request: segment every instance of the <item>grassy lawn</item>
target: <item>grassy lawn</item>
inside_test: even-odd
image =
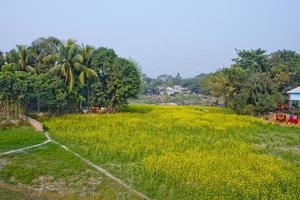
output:
[[[55,144],[50,144],[22,153],[8,156],[0,157],[0,192],[1,194],[0,199],[21,199],[25,198],[30,199],[86,199],[138,199],[136,196],[112,181],[88,166],[78,159]]]
[[[32,145],[40,143],[46,140],[45,136],[41,133],[36,131],[30,127],[24,126],[25,127],[14,128],[0,129],[0,152],[4,152],[10,150],[16,149]]]
[[[237,115],[226,109],[191,106],[174,106],[169,107],[157,106],[132,106],[120,113],[112,115],[67,115],[46,119],[44,122],[53,137],[75,151],[106,168],[110,171],[154,199],[290,199],[299,199],[300,193],[300,128],[273,126],[264,122],[260,119],[247,116]]]

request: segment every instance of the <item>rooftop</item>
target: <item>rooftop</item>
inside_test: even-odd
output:
[[[300,95],[300,87],[296,87],[298,88],[295,88],[287,92],[289,94],[295,93],[299,93]]]

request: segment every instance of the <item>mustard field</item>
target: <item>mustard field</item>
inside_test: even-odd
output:
[[[131,105],[120,113],[112,114],[73,114],[49,118],[43,121],[52,137],[93,162],[100,165],[138,190],[155,199],[300,199],[300,128],[274,126],[265,122],[261,119],[248,116],[237,115],[227,109],[209,107],[189,106],[151,106]]]

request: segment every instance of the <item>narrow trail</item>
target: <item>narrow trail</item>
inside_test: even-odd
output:
[[[39,147],[44,145],[50,142],[52,142],[52,140],[47,139],[47,140],[41,143],[35,145],[29,146],[23,148],[12,150],[6,152],[0,153],[0,156],[7,155],[11,154],[25,152],[23,151]]]
[[[71,150],[67,147],[63,145],[56,141],[52,141],[67,151],[71,153],[75,156],[79,158],[80,160],[84,162],[88,165],[94,168],[99,172],[103,174],[117,183],[130,191],[134,193],[140,197],[146,200],[150,200],[151,199],[142,193],[136,190],[129,185],[125,183],[125,182],[118,178],[114,176],[106,170],[99,166],[86,159],[77,153]]]
[[[126,183],[122,180],[114,176],[109,172],[103,168],[95,164],[83,157],[77,153],[71,150],[67,147],[56,141],[51,138],[47,131],[43,131],[44,134],[47,139],[47,140],[42,143],[18,149],[12,150],[6,152],[0,153],[0,156],[7,155],[11,154],[25,152],[23,151],[39,147],[49,143],[52,142],[55,144],[56,144],[65,150],[69,152],[80,159],[83,162],[92,167],[109,178],[114,181],[118,184],[122,186],[135,194],[145,200],[151,200],[151,198],[150,198],[144,194],[138,191],[131,186]]]

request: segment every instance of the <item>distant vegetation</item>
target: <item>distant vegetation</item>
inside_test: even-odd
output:
[[[192,93],[202,93],[204,92],[204,88],[201,81],[203,78],[207,76],[207,75],[203,73],[194,77],[190,78],[182,78],[179,72],[178,74],[177,72],[176,76],[169,75],[163,74],[165,75],[160,75],[156,78],[152,78],[148,77],[147,76],[146,74],[142,74],[141,89],[141,94],[146,95],[152,95],[159,94],[159,88],[162,87],[172,87],[176,85],[180,85],[188,90]]]
[[[233,109],[239,113],[244,113],[256,115],[263,114],[268,112],[274,110],[277,105],[285,103],[287,99],[285,95],[286,91],[300,85],[300,55],[293,51],[283,50],[268,54],[263,49],[258,49],[256,50],[241,50],[237,51],[237,58],[233,59],[233,63],[230,67],[221,69],[216,72],[209,75],[204,82],[206,87],[210,94],[218,98],[227,107]]]
[[[113,49],[103,48],[95,48],[89,45],[80,45],[75,41],[70,39],[65,42],[53,37],[36,39],[29,46],[17,45],[17,48],[5,53],[0,52],[0,109],[6,112],[8,118],[11,116],[28,110],[60,112],[75,111],[84,108],[99,106],[107,107],[109,112],[114,112],[118,106],[126,103],[128,98],[136,96],[140,90],[140,74],[135,64],[128,60],[117,56]]]
[[[203,98],[197,94],[185,94],[181,95],[176,95],[172,96],[164,95],[140,95],[136,98],[132,99],[129,100],[129,103],[134,104],[160,104],[176,105],[174,104],[181,105],[198,105],[205,104],[205,101],[203,101]]]
[[[161,75],[156,78],[151,78],[142,73],[135,62],[120,57],[111,49],[101,47],[95,48],[89,45],[81,45],[70,39],[65,42],[53,37],[35,39],[29,46],[17,45],[15,49],[5,53],[0,52],[0,111],[5,112],[8,119],[12,116],[28,111],[48,111],[57,113],[76,112],[96,107],[105,107],[106,112],[114,112],[119,107],[128,103],[128,100],[139,96],[137,100],[130,102],[147,103],[205,104],[214,105],[221,105],[233,109],[238,113],[256,115],[264,114],[275,109],[277,105],[286,103],[285,92],[293,87],[300,85],[300,55],[293,51],[283,50],[268,54],[263,49],[249,50],[237,50],[237,57],[233,59],[233,64],[214,73],[202,74],[189,78],[182,78],[178,72],[176,76],[168,75]],[[200,98],[204,96],[206,101]]]

